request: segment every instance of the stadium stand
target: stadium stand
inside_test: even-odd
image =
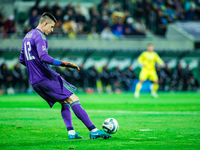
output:
[[[122,1],[114,0],[110,2],[106,0],[84,1],[77,0],[71,1],[14,1],[8,1],[3,3],[12,11],[4,11],[4,8],[0,13],[0,63],[1,67],[0,78],[0,89],[5,93],[14,87],[14,92],[32,92],[28,83],[26,72],[23,66],[14,71],[18,65],[18,58],[24,34],[31,30],[38,21],[39,17],[43,11],[49,11],[53,13],[58,20],[53,35],[49,36],[49,55],[53,56],[54,58],[68,62],[73,62],[81,67],[82,72],[57,67],[53,68],[58,72],[63,75],[64,78],[69,79],[77,86],[79,91],[91,92],[91,88],[95,91],[133,91],[140,70],[140,66],[137,61],[137,57],[146,47],[147,43],[153,43],[157,52],[167,65],[163,68],[156,67],[161,85],[159,90],[164,91],[199,91],[200,61],[199,40],[197,27],[199,24],[199,9],[200,5],[198,1],[188,0],[185,2],[178,0],[173,1],[169,0],[164,1],[160,0],[150,0]],[[108,69],[109,83],[103,76],[103,71],[106,66]],[[130,67],[133,72],[132,76],[127,76],[127,68]],[[106,34],[101,35],[107,27],[111,35]],[[15,82],[18,75],[20,83]],[[83,81],[81,77],[86,77]],[[93,72],[96,76],[92,77]],[[7,69],[3,69],[5,65]],[[94,77],[94,81],[90,80]]]

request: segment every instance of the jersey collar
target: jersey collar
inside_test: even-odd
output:
[[[37,30],[43,34],[44,34],[40,29],[36,28],[36,30]]]

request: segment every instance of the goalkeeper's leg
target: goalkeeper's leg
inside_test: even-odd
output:
[[[156,98],[158,97],[157,92],[157,91],[159,87],[158,81],[154,81],[151,88],[151,95]]]
[[[142,69],[139,76],[139,81],[136,86],[136,89],[134,95],[135,98],[139,98],[140,94],[140,91],[142,87],[143,82],[146,80],[147,80],[148,76],[148,72],[144,69]]]
[[[70,104],[68,103],[62,103],[61,116],[62,114],[63,119],[68,131],[68,138],[71,139],[81,139],[82,137],[77,134],[74,129],[72,125],[72,118],[70,108]]]
[[[90,132],[90,136],[94,131],[95,134],[98,130],[98,135],[99,135],[101,136],[95,137],[97,138],[100,137],[104,138],[104,139],[112,137],[110,136],[112,135],[102,132],[104,131],[101,131],[101,135],[100,133],[100,132],[94,125],[91,121],[88,115],[84,109],[83,109],[81,105],[78,97],[74,94],[72,95],[68,98],[67,98],[65,102],[69,103],[74,113],[77,117],[78,118],[83,122]],[[93,138],[95,138],[94,136],[90,137]],[[105,134],[102,134],[103,133]]]
[[[153,83],[151,86],[151,95],[155,98],[159,97],[158,96],[157,93],[158,87],[159,89],[159,85],[158,82],[159,84],[158,77],[155,71],[153,71],[152,73],[151,71],[150,79]]]
[[[137,83],[136,88],[134,95],[136,99],[137,98],[140,96],[140,89],[141,91],[143,81],[141,80]]]

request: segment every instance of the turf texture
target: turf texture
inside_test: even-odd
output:
[[[159,98],[156,99],[151,97],[150,94],[142,94],[140,98],[136,100],[133,96],[133,93],[109,94],[85,94],[77,93],[83,108],[85,109],[93,123],[97,128],[102,129],[102,124],[105,119],[110,118],[115,118],[118,122],[120,127],[118,132],[113,134],[111,138],[106,140],[102,139],[97,139],[93,140],[89,138],[89,132],[82,122],[72,113],[73,124],[75,129],[84,139],[73,140],[69,140],[66,128],[62,119],[60,111],[60,104],[55,104],[53,108],[49,108],[48,104],[36,94],[12,95],[13,96],[4,95],[0,96],[0,148],[3,150],[7,149],[18,150],[42,150],[66,149],[87,150],[130,150],[134,149],[139,150],[174,150],[178,149],[185,150],[191,149],[196,150],[200,149],[200,93],[159,93]]]

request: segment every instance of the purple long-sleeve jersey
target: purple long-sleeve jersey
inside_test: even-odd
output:
[[[43,32],[38,29],[32,29],[31,31],[27,33],[23,40],[23,43],[20,56],[20,63],[21,63],[27,67],[28,74],[30,82],[32,85],[41,81],[47,78],[51,78],[60,75],[51,69],[49,64],[53,64],[54,59],[48,55],[48,45],[47,40]]]

